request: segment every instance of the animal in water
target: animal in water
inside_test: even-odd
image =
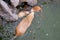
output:
[[[15,35],[14,38],[11,39],[14,40],[17,36],[21,36],[24,35],[24,34],[30,26],[34,18],[34,12],[37,11],[41,10],[41,7],[37,6],[36,6],[31,9],[31,13],[30,14],[28,10],[29,15],[28,15],[23,19],[22,20],[16,27],[15,31]],[[25,13],[22,14],[21,12],[21,15],[25,16]],[[22,10],[22,12],[23,12],[23,11]],[[20,17],[20,16],[19,15],[19,17]]]

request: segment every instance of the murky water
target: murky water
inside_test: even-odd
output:
[[[54,2],[51,1],[51,2],[48,0],[49,1],[46,3],[42,3],[45,1],[43,0],[41,1],[39,2],[41,3],[39,3],[42,8],[42,12],[40,12],[36,14],[35,13],[35,17],[31,25],[28,29],[26,33],[22,36],[17,37],[15,40],[60,40],[60,1],[58,0],[57,1],[57,2],[54,0]],[[9,40],[13,37],[15,32],[13,31],[15,31],[15,27],[17,24],[17,22],[15,22],[16,24],[15,26],[13,22],[12,25],[13,23],[13,27],[10,22],[9,25],[4,24],[6,25],[3,27],[4,26],[0,26],[0,40]],[[51,3],[48,3],[49,2]],[[46,1],[47,1],[47,0],[46,0]]]

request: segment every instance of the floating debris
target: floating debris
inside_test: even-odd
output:
[[[48,33],[46,33],[46,36],[48,36]]]

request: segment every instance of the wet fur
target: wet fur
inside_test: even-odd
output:
[[[21,11],[20,13],[19,11],[18,17],[21,18],[27,15],[28,13],[29,15],[29,11]],[[36,6],[31,9],[35,12],[41,11],[41,7],[40,6]]]
[[[29,28],[32,22],[34,17],[34,11],[39,11],[39,9],[38,10],[36,10],[37,9],[37,7],[35,8],[35,7],[31,9],[31,13],[23,19],[22,19],[22,21],[16,26],[15,35],[13,39],[15,39],[17,36],[21,36],[24,35],[24,33],[27,31],[28,28]],[[39,7],[39,6],[38,6]],[[41,10],[41,9],[40,9]],[[24,14],[25,14],[25,13]]]

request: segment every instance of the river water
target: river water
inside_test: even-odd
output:
[[[56,1],[56,0],[41,0],[41,1],[40,0],[38,4],[42,7],[42,12],[38,12],[38,13],[36,11],[35,17],[31,25],[23,36],[20,36],[16,38],[15,40],[60,40],[60,1],[58,0]],[[13,26],[11,26],[10,22],[9,25],[5,25],[5,27],[2,26],[0,26],[0,40],[10,40],[14,35],[15,32],[14,31],[15,31],[14,23]],[[16,22],[17,23],[17,22]],[[16,25],[17,25],[17,24]]]

